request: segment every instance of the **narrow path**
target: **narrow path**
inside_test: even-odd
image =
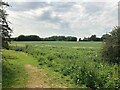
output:
[[[47,73],[42,69],[38,69],[38,68],[33,66],[29,64],[26,64],[25,67],[25,69],[28,75],[28,80],[26,86],[26,88],[68,88],[64,86],[63,85],[54,83],[50,83],[52,79],[49,77],[48,73]]]
[[[26,64],[25,66],[25,70],[26,70],[29,77],[28,78],[28,79],[26,87],[29,88],[50,88],[50,87],[45,80],[46,76],[47,78],[47,73],[45,73],[42,69],[38,69],[38,68],[33,66],[29,64]]]

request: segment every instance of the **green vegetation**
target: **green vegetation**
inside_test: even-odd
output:
[[[32,42],[34,41],[22,42],[23,41],[19,42],[12,42],[11,44],[11,48],[12,46],[15,47],[24,47],[28,45],[34,46],[38,47],[36,46],[45,47],[63,47],[76,48],[93,48],[94,49],[99,48],[100,49],[102,45],[102,42],[91,42],[93,41],[89,42],[72,42],[58,41],[42,41],[38,42],[40,41],[36,41]]]
[[[25,87],[25,84],[27,80],[27,76],[28,77],[26,73],[24,68],[24,64],[27,64],[36,65],[37,62],[36,61],[33,57],[29,55],[22,52],[18,52],[11,50],[3,50],[3,70],[2,68],[3,77],[2,75],[3,80],[2,85],[3,83],[3,88],[9,88],[13,87],[16,88],[20,88]]]
[[[65,81],[74,85],[74,87],[78,87],[82,88],[88,87],[93,89],[100,88],[118,88],[119,83],[118,72],[118,65],[116,64],[110,64],[104,61],[101,55],[101,49],[102,43],[94,42],[13,42],[11,45],[11,49],[18,51],[22,51],[28,53],[28,54],[33,56],[37,61],[37,62],[39,65],[39,67],[45,69],[49,71],[49,70],[53,73],[55,72],[56,73],[60,75],[61,75],[62,82],[66,82]],[[54,78],[56,74],[52,74],[50,75]],[[64,80],[64,77],[70,77],[66,80]],[[27,60],[26,61],[27,63]]]
[[[115,63],[120,64],[120,27],[115,27],[112,32],[111,31],[109,36],[108,34],[106,38],[108,38],[104,41],[107,43],[104,44],[103,53],[102,53],[105,60],[109,62],[110,63]]]
[[[36,75],[35,77],[36,77],[33,83],[34,84],[35,82],[39,82],[39,79],[45,80],[41,82],[42,85],[44,81],[46,85],[47,82],[47,87],[55,88],[60,87],[76,87],[75,85],[68,82],[66,81],[71,78],[67,77],[66,77],[61,74],[56,72],[52,72],[52,70],[48,68],[44,67],[44,69],[41,73],[44,75],[46,72],[46,77],[44,78],[43,76],[39,77],[39,73],[41,72],[34,70],[34,68],[35,70],[38,66],[39,67],[38,70],[40,69],[41,71],[41,67],[39,65],[38,60],[37,60],[30,55],[26,53],[22,52],[19,52],[11,50],[4,50],[3,48],[3,72],[2,70],[3,76],[3,84],[2,82],[3,88],[31,88],[29,87],[31,84],[29,86],[28,82],[32,75]],[[31,75],[29,76],[29,72],[27,71],[26,70],[26,65],[31,65],[33,67],[33,70],[30,70],[34,73],[30,73]],[[33,78],[35,76],[31,77]],[[32,85],[35,86],[37,85]],[[34,88],[36,87],[31,87]],[[32,69],[31,67],[30,69]],[[32,71],[36,71],[34,72]]]

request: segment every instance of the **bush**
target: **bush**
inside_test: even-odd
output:
[[[111,63],[115,63],[119,64],[120,62],[120,54],[119,56],[120,52],[120,27],[115,27],[111,33],[110,31],[110,36],[106,39],[104,44],[103,48],[102,52],[103,50],[102,54],[105,60]]]

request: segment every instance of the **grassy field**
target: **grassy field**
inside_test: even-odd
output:
[[[53,85],[57,87],[59,86],[62,87],[66,87],[70,88],[70,87],[74,88],[75,87],[84,88],[86,87],[95,89],[98,88],[117,88],[119,83],[118,80],[119,80],[118,75],[118,66],[116,65],[111,65],[104,61],[101,55],[102,43],[103,42],[13,42],[12,41],[11,46],[12,51],[6,50],[5,49],[3,54],[6,60],[13,64],[13,67],[9,66],[11,67],[9,68],[20,67],[16,69],[22,71],[20,76],[24,77],[26,76],[22,76],[24,70],[20,70],[22,69],[25,64],[29,64],[38,68],[44,70],[48,73],[49,77],[46,81],[53,84],[52,86],[49,84],[47,85],[52,87],[53,87]],[[12,86],[10,84],[6,84],[11,82],[14,80],[7,80],[9,77],[9,75],[7,76],[3,76],[3,86],[8,87]],[[28,58],[26,60],[25,57],[20,56],[19,59],[13,58],[12,57],[10,61],[9,58],[13,55],[15,58],[17,55],[17,53],[23,53],[23,52],[30,56],[26,57]],[[19,79],[21,80],[17,80],[21,83],[26,83],[27,79],[25,78],[25,80]],[[13,83],[14,87],[17,87],[16,83]],[[11,54],[8,54],[9,55],[11,55],[8,58],[7,54],[7,52]],[[3,68],[10,65],[2,65],[4,66]],[[6,68],[5,69],[5,74],[7,75]],[[14,75],[15,71],[14,73],[13,71],[13,77]],[[24,86],[25,84],[21,86],[23,87]],[[25,62],[20,62],[23,61]],[[19,62],[21,63],[16,63]]]
[[[101,48],[102,44],[102,42],[91,42],[93,41],[89,42],[72,42],[58,41],[39,41],[41,42],[36,41],[30,42],[32,41],[24,42],[20,41],[22,42],[12,42],[11,45],[14,46],[20,46],[31,45],[45,47],[68,47],[72,48],[70,47],[75,48]]]

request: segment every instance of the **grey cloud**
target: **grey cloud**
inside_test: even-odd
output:
[[[45,7],[49,5],[45,2],[10,2],[9,4],[13,7],[8,9],[11,9],[9,10],[16,11],[28,11],[32,9],[40,8],[41,7]]]
[[[66,12],[70,10],[75,3],[76,2],[54,2],[50,4],[52,5],[50,6],[53,6],[53,10],[59,12]]]
[[[46,2],[10,2],[10,5],[13,7],[9,9],[13,11],[27,11],[33,9],[39,8],[43,8],[46,7],[51,6],[54,11],[64,12],[69,11],[71,7],[76,3],[72,2],[66,2],[68,3],[62,2],[52,2],[49,4]]]
[[[56,24],[60,25],[62,28],[68,28],[69,27],[69,23],[63,20],[57,16],[52,16],[52,10],[48,10],[46,11],[40,16],[35,19],[42,21],[45,21]]]
[[[69,27],[70,23],[64,21],[60,23],[62,28],[67,29],[71,28]]]
[[[48,10],[44,12],[39,18],[39,20],[45,21],[49,21],[55,23],[60,21],[61,19],[60,18],[56,16],[52,16],[52,11],[50,10]]]
[[[73,2],[65,2],[67,3],[63,2],[52,2],[48,4],[49,3],[43,2],[10,2],[10,6],[11,4],[12,8],[10,8],[10,11],[17,11],[15,12],[22,11],[20,12],[24,11],[28,11],[32,9],[33,10],[39,8],[43,8],[44,9],[46,7],[50,7],[47,11],[45,10],[41,16],[34,17],[38,20],[41,21],[45,21],[59,25],[63,28],[68,28],[69,27],[69,23],[57,16],[58,15],[54,16],[51,14],[54,12],[66,12],[70,10],[75,3]]]
[[[101,12],[101,10],[102,12],[105,6],[105,2],[87,2],[83,4],[85,7],[88,14],[96,14]]]

